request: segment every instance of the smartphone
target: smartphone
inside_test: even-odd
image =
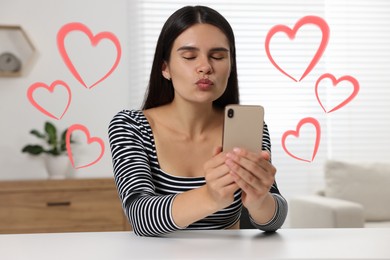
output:
[[[236,147],[244,148],[253,152],[260,152],[262,149],[262,142],[264,119],[264,107],[257,105],[226,105],[224,113],[223,140],[223,151],[230,151]]]

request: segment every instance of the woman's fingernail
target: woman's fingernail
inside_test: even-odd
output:
[[[241,151],[241,149],[239,148],[233,148],[233,151],[236,153],[240,153]]]

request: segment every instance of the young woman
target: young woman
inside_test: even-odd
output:
[[[123,207],[135,233],[142,236],[155,236],[183,229],[218,229],[239,228],[241,212],[243,205],[249,213],[252,226],[264,231],[274,231],[281,227],[287,215],[287,202],[280,194],[275,181],[276,168],[271,164],[271,145],[267,128],[264,124],[263,141],[261,153],[254,153],[238,147],[230,151],[222,151],[221,147],[224,107],[228,104],[235,104],[239,103],[236,65],[235,42],[232,29],[224,17],[214,10],[203,6],[188,6],[180,9],[171,15],[164,25],[157,43],[147,94],[142,110],[124,110],[115,115],[109,126],[109,136],[113,162],[115,180]]]

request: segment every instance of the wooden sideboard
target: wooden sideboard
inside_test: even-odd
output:
[[[53,180],[9,181],[0,182],[0,234],[21,233],[75,232],[114,231],[132,230],[123,212],[113,179],[109,178],[100,179],[75,179]]]

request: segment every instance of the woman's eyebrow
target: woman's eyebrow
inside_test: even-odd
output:
[[[178,47],[177,51],[199,51],[199,48],[191,46],[183,46],[179,48]]]
[[[212,52],[229,52],[229,49],[228,49],[224,47],[215,47],[217,48],[213,48],[209,51]]]
[[[196,47],[190,46],[182,46],[177,49],[177,51],[199,51],[200,49]],[[229,52],[229,50],[227,48],[223,47],[216,47],[211,49],[210,48],[210,52]]]

